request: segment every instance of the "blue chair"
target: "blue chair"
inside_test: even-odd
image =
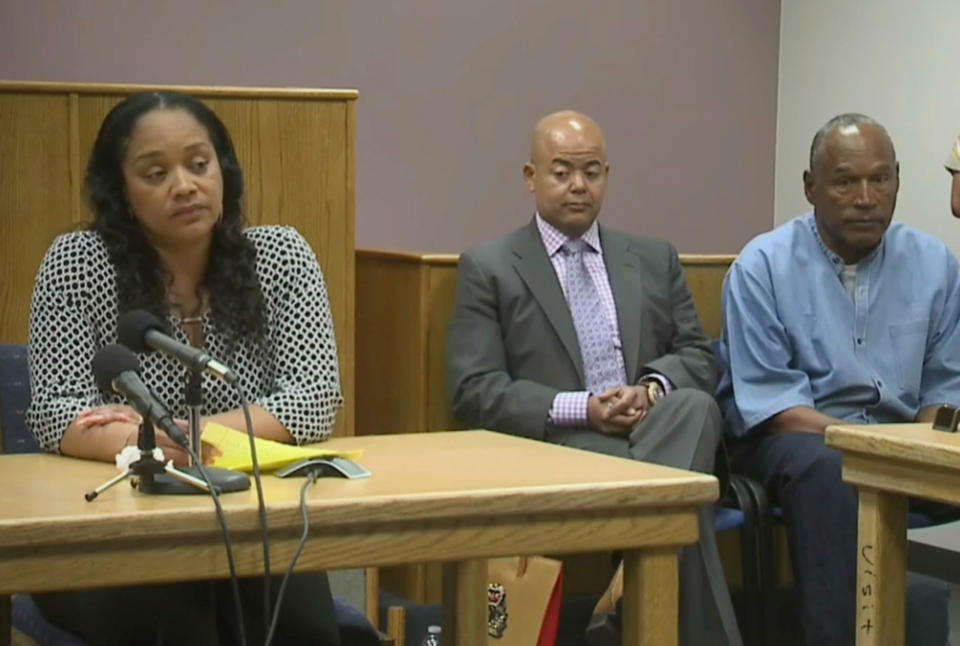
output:
[[[0,344],[0,434],[3,453],[31,453],[41,451],[34,435],[25,427],[24,416],[29,404],[31,396],[26,346],[14,344]]]
[[[732,473],[728,450],[724,443],[717,451],[714,472],[720,483],[721,499],[715,509],[714,529],[717,534],[739,529],[741,566],[742,601],[739,626],[745,646],[760,646],[764,643],[762,618],[765,612],[764,599],[761,593],[761,577],[758,570],[759,566],[757,510],[747,482],[744,476]]]
[[[741,582],[742,582],[743,610],[740,625],[741,632],[745,646],[760,646],[768,642],[764,641],[764,628],[763,619],[766,615],[765,602],[761,589],[762,579],[759,570],[760,565],[758,546],[759,535],[758,513],[746,479],[742,476],[734,474],[730,477],[725,497],[717,507],[715,517],[715,530],[718,534],[740,528]]]
[[[26,453],[39,452],[39,446],[31,431],[26,426],[24,416],[30,404],[31,392],[26,347],[18,344],[0,344],[0,435],[3,453]],[[29,595],[15,595],[12,604],[12,622],[15,629],[45,646],[86,646],[82,640],[53,625],[44,618]],[[342,643],[360,646],[378,646],[381,642],[380,635],[363,614],[341,600],[334,598],[335,611]]]

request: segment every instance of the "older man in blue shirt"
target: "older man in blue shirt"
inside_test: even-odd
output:
[[[803,181],[806,197],[815,210],[749,242],[731,268],[723,288],[724,334],[718,349],[725,371],[719,391],[729,433],[746,439],[734,468],[762,481],[783,510],[798,590],[801,625],[805,644],[854,644],[855,630],[857,499],[855,490],[841,481],[841,454],[824,446],[823,434],[828,424],[931,421],[939,404],[960,402],[960,273],[956,259],[942,242],[900,223],[891,223],[900,181],[893,144],[884,128],[867,116],[846,113],[829,121],[815,136]],[[925,601],[926,624],[941,624],[930,639],[941,646],[946,642],[945,601],[929,586],[920,585],[938,602]]]

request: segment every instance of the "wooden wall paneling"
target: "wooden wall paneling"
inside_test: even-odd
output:
[[[463,428],[450,414],[445,395],[443,360],[445,348],[446,325],[452,312],[456,277],[457,255],[430,256],[357,250],[357,375],[363,375],[363,385],[358,384],[358,392],[376,393],[376,398],[365,399],[357,409],[357,434],[428,431]],[[437,603],[441,602],[442,568],[437,562],[380,568],[378,576],[381,587],[418,603]]]
[[[342,221],[341,244],[343,252],[341,263],[347,269],[341,284],[344,290],[342,314],[346,322],[339,336],[338,353],[346,359],[341,362],[341,374],[345,399],[349,402],[341,416],[343,420],[342,428],[351,435],[356,433],[356,421],[357,403],[355,346],[356,348],[356,300],[355,209],[355,103],[347,100],[343,114],[343,142],[344,154],[341,162],[344,170],[343,183],[344,195],[339,214],[334,210],[330,215],[332,221]]]
[[[456,292],[456,276],[458,257],[454,255],[428,256],[425,260],[429,272],[428,299],[429,303],[427,340],[429,357],[428,368],[426,426],[427,430],[440,430],[463,429],[464,425],[454,418],[449,406],[445,380],[445,358],[447,327],[452,316]]]
[[[79,197],[78,204],[79,210],[75,215],[75,220],[78,225],[91,221],[92,215],[83,195],[83,189],[85,170],[89,160],[89,156],[101,124],[108,112],[123,99],[123,95],[117,94],[104,95],[100,94],[78,94],[77,102],[78,108],[78,114],[77,123],[79,130],[74,136],[78,144],[77,157],[80,163],[78,170],[79,180],[76,192]]]
[[[74,222],[79,222],[83,211],[83,202],[82,189],[83,185],[85,154],[80,145],[79,134],[80,130],[79,119],[79,95],[75,93],[68,93],[69,140],[68,145],[69,149],[68,168],[69,175],[68,182],[71,204],[70,212]]]
[[[722,328],[721,287],[727,271],[736,256],[730,255],[687,255],[682,253],[680,257],[701,323],[706,334],[710,339],[719,338]]]
[[[56,234],[67,232],[73,226],[69,163],[70,121],[68,98],[63,95],[39,95],[15,96],[0,94],[0,200],[3,216],[0,220],[0,342],[26,343],[30,301],[35,275],[45,252]]]
[[[347,171],[346,106],[338,103],[269,99],[253,103],[232,98],[217,98],[208,101],[234,135],[234,141],[247,183],[247,216],[251,225],[277,223],[295,227],[311,245],[323,270],[337,334],[339,363],[345,404],[337,425],[352,429],[355,407],[352,354],[354,345],[352,326],[354,254],[353,226],[349,220],[347,204],[353,197],[348,191]]]
[[[426,327],[421,319],[423,292],[423,270],[418,262],[409,260],[401,254],[366,254],[358,252],[361,257],[357,264],[357,289],[356,360],[358,376],[363,374],[363,383],[358,385],[357,435],[425,431],[425,371],[428,357],[424,349]]]
[[[231,131],[240,161],[245,173],[248,221],[253,225],[276,223],[295,227],[311,245],[324,272],[338,343],[338,354],[345,405],[338,418],[338,429],[354,429],[355,401],[353,354],[354,343],[353,328],[354,245],[352,180],[347,182],[353,170],[346,165],[352,141],[347,139],[347,107],[341,102],[325,102],[279,99],[265,99],[255,103],[232,97],[206,99]]]

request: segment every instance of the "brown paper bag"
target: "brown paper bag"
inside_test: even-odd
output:
[[[533,555],[533,557],[511,557],[488,560],[488,646],[553,646],[556,638],[562,592],[562,562]]]

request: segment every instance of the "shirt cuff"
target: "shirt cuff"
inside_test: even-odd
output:
[[[590,395],[590,391],[567,391],[556,394],[548,414],[548,421],[557,426],[580,426],[588,423],[588,403]]]
[[[650,372],[644,375],[638,380],[638,384],[646,380],[654,380],[660,384],[664,391],[664,395],[670,394],[674,388],[672,382],[665,376],[659,373]]]

